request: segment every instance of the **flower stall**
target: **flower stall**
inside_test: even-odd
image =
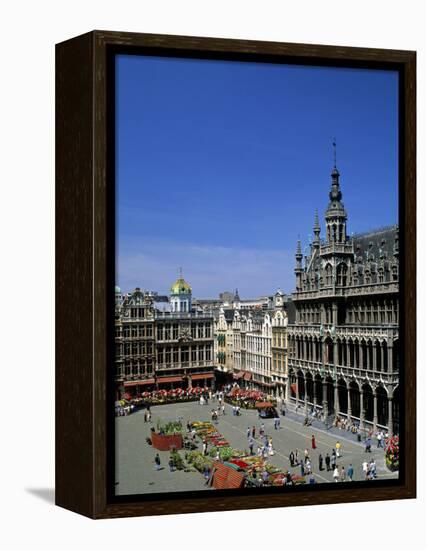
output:
[[[387,439],[385,453],[386,466],[392,471],[397,471],[399,468],[399,436],[394,436]]]

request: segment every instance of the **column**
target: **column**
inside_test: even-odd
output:
[[[328,416],[328,409],[327,394],[327,390],[328,384],[323,381],[323,388],[322,386],[323,392],[323,404],[322,402],[323,408],[323,419],[325,422]]]
[[[380,344],[380,349],[381,361],[380,359],[381,366],[381,370],[383,373],[384,369],[384,346],[382,341]]]
[[[339,394],[338,390],[338,386],[337,382],[338,381],[334,382],[334,395],[335,413],[337,415],[339,415],[340,411]]]
[[[308,412],[308,398],[307,393],[306,376],[304,372],[303,376],[304,380],[304,406],[305,416],[307,416]]]
[[[389,436],[393,436],[393,397],[388,397],[388,428]]]
[[[315,408],[317,405],[317,386],[315,378],[313,378],[313,401]]]
[[[373,371],[377,371],[377,349],[375,344],[373,341],[372,346],[373,364]]]
[[[350,389],[348,386],[347,390],[347,394],[348,408],[348,419],[351,418],[352,414],[351,401],[351,396]]]
[[[332,353],[333,355],[331,363],[334,365],[337,365],[338,363],[338,354],[337,345],[337,341],[333,341],[333,345],[332,349],[333,351]]]
[[[298,407],[299,403],[299,388],[298,377],[296,373],[296,408]]]
[[[388,358],[388,373],[392,373],[393,371],[393,343],[391,339],[389,342],[388,340],[388,346],[387,350]]]
[[[365,418],[364,403],[364,397],[362,387],[360,390],[360,428],[363,429],[364,427]]]
[[[347,367],[351,367],[350,350],[350,344],[348,341],[346,344],[347,352],[346,350],[347,363]]]
[[[377,429],[378,418],[377,405],[378,398],[377,397],[376,391],[374,391],[373,396],[373,430],[376,431]]]

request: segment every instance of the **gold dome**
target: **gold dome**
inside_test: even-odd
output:
[[[171,293],[174,294],[191,294],[192,290],[189,284],[181,277],[176,280],[176,282],[172,285],[171,289]]]

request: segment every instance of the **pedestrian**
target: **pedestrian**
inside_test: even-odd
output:
[[[312,472],[312,469],[310,460],[308,458],[305,463],[306,474],[307,473],[309,476]]]
[[[298,449],[296,449],[295,454],[295,461],[296,465],[299,464],[299,453]]]
[[[249,439],[249,444],[250,456],[254,455],[253,454],[254,440],[251,436]]]
[[[277,424],[277,428],[278,430],[280,429],[280,425],[281,421],[279,417],[276,419]]]
[[[368,467],[368,463],[365,459],[364,462],[362,464],[362,472],[363,470],[364,479],[367,480],[368,478],[369,469]]]
[[[367,452],[371,453],[371,440],[369,436],[365,441],[365,452]]]
[[[320,454],[318,459],[319,461],[319,471],[323,471],[323,459],[322,454]]]
[[[376,468],[376,464],[374,459],[373,458],[370,462],[369,469],[370,469],[371,477],[375,479],[377,476]]]
[[[308,449],[305,449],[304,454],[305,463],[309,458],[309,453]]]
[[[157,471],[160,470],[161,466],[161,462],[159,454],[157,453],[154,459],[155,467],[155,468]]]
[[[376,434],[377,444],[377,448],[380,448],[381,447],[381,443],[382,435],[380,431]]]
[[[340,477],[341,481],[344,482],[346,481],[346,474],[345,467],[343,465],[341,466]]]
[[[311,439],[311,443],[312,449],[316,449],[316,442],[315,435],[312,435]]]
[[[327,453],[325,457],[325,461],[326,467],[327,472],[330,471],[331,467],[330,469],[330,457],[328,453]]]
[[[301,476],[304,476],[305,474],[305,469],[304,464],[302,461],[300,464],[301,474]]]
[[[225,406],[223,403],[222,408],[222,414],[225,415]]]
[[[292,450],[289,455],[290,466],[292,467],[294,466],[295,456]]]
[[[333,474],[333,478],[335,482],[338,482],[339,478],[339,471],[337,467],[337,465],[334,469]]]
[[[349,481],[352,481],[353,479],[354,470],[352,464],[350,464],[347,471],[347,474]]]
[[[341,451],[341,443],[338,441],[337,441],[335,446],[336,448],[336,457],[339,458],[342,456]]]
[[[331,457],[330,463],[331,465],[331,469],[337,468],[336,467],[336,454],[332,454]]]
[[[147,412],[145,409],[144,416],[144,421],[146,424],[147,420]]]
[[[256,429],[254,425],[252,428],[252,436],[255,440],[256,434]]]
[[[171,455],[168,463],[170,471],[171,472],[175,471],[174,470],[174,461]]]
[[[251,431],[249,427],[247,429],[246,435],[247,433],[247,438],[250,438]]]
[[[204,456],[206,456],[207,452],[207,443],[208,442],[204,441],[202,446],[202,450],[204,451],[202,451]]]
[[[259,434],[262,437],[264,434],[264,424],[262,423],[260,427]]]

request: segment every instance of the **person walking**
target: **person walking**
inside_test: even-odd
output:
[[[319,463],[319,471],[323,471],[324,467],[323,469],[323,459],[322,454],[320,454],[318,459]]]
[[[252,428],[252,436],[254,440],[256,436],[256,429],[254,425]]]
[[[247,433],[247,437],[249,440],[251,432],[251,431],[249,427],[247,429],[246,435]]]
[[[301,475],[302,476],[306,475],[305,474],[305,467],[303,461],[300,463]]]
[[[294,465],[295,460],[295,456],[293,451],[291,451],[289,455],[290,466],[293,467]]]
[[[327,453],[325,457],[326,471],[329,472],[331,468],[330,467],[331,462],[329,454]]]
[[[342,456],[341,447],[341,443],[338,441],[337,441],[335,446],[336,450],[336,457],[339,458]]]
[[[332,453],[330,462],[331,466],[331,470],[332,469],[334,470],[336,467],[336,454],[334,453]]]
[[[155,468],[157,471],[160,470],[161,466],[161,462],[159,454],[157,453],[154,459]]]
[[[174,471],[174,461],[171,455],[170,458],[168,462],[169,468],[171,473],[172,472]]]
[[[338,482],[339,480],[339,471],[337,467],[337,465],[334,469],[333,474],[333,478],[335,482]]]
[[[369,468],[371,476],[374,480],[377,477],[376,466],[375,460],[373,458],[370,462]]]
[[[311,440],[311,445],[312,449],[316,449],[317,447],[316,442],[315,435],[312,435]]]
[[[263,437],[264,433],[264,424],[262,423],[260,427],[259,433],[260,437]]]
[[[254,455],[253,454],[254,440],[251,436],[249,439],[249,446],[250,456]]]
[[[350,464],[347,471],[347,474],[349,481],[352,481],[353,479],[354,470],[352,464]]]
[[[367,460],[364,460],[363,464],[362,462],[362,469],[365,481],[366,480],[368,479],[368,473],[369,467],[368,469],[368,464]]]
[[[346,481],[346,474],[345,467],[343,465],[341,466],[340,477],[341,481],[344,482]]]

